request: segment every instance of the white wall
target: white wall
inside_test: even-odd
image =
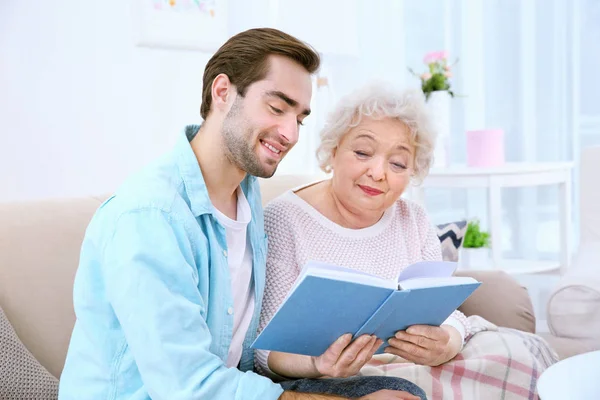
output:
[[[182,124],[199,122],[203,68],[211,55],[197,52],[135,47],[130,1],[116,0],[93,1],[57,0],[49,2],[33,0],[1,0],[0,5],[0,201],[95,194],[111,191],[130,173],[165,151],[172,145]],[[246,2],[236,0],[230,17],[231,25],[240,30],[265,23],[262,14]]]
[[[0,66],[0,200],[10,200],[101,193],[112,190],[126,175],[169,147],[177,134],[174,122],[181,119],[195,121],[201,95],[202,70],[209,55],[134,47],[128,2],[117,0],[96,2],[61,0],[47,2],[29,1],[3,1],[0,16],[0,52],[2,59]]]

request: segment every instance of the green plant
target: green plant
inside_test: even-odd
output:
[[[463,242],[463,248],[475,248],[490,247],[490,234],[487,232],[481,231],[480,224],[479,220],[472,220],[474,221],[469,221]]]

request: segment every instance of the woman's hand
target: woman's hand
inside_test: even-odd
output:
[[[352,342],[352,334],[346,334],[337,339],[320,357],[313,357],[313,364],[319,375],[328,377],[343,378],[356,375],[359,371],[373,356],[379,347],[383,344],[382,340],[370,335],[363,335]]]
[[[377,349],[384,343],[374,336],[364,335],[352,341],[352,334],[346,334],[337,339],[320,357],[314,357],[273,351],[269,353],[268,364],[270,371],[287,378],[309,378],[332,377],[342,378],[356,375],[365,363],[369,361]]]
[[[386,347],[385,352],[399,356],[407,360],[421,365],[436,366],[443,364],[452,359],[459,353],[462,347],[462,338],[457,329],[449,325],[443,325],[440,327],[421,325],[415,325],[410,327],[405,331],[398,331],[394,338],[388,339],[389,347]]]

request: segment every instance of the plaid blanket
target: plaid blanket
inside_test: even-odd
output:
[[[558,360],[558,356],[540,336],[512,329],[500,328],[479,316],[472,316],[468,318],[473,329],[461,353],[451,361],[439,367],[431,367],[414,364],[394,355],[378,355],[362,368],[360,375],[365,376],[378,375],[400,377],[415,383],[425,391],[429,399],[460,400],[472,399],[539,400],[536,388],[538,378],[542,372]]]

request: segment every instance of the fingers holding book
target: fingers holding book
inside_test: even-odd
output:
[[[407,360],[421,365],[436,366],[443,364],[456,356],[460,350],[462,342],[462,338],[460,334],[454,327],[447,325],[442,325],[441,327],[420,325],[410,326],[406,331],[398,331],[393,338],[388,339],[389,346],[385,348],[384,352],[399,356]]]
[[[342,378],[356,375],[363,366],[372,358],[374,354],[384,341],[373,335],[363,335],[352,341],[352,334],[346,334],[338,338],[320,357],[313,357],[313,363],[318,372],[323,376]]]

